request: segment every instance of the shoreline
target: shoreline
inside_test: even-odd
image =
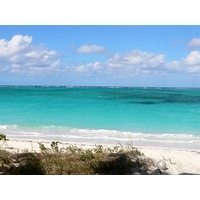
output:
[[[68,141],[74,143],[88,143],[90,144],[99,143],[107,145],[118,145],[119,143],[123,145],[130,143],[134,146],[147,146],[171,148],[186,149],[196,150],[200,150],[200,134],[196,135],[191,133],[184,133],[180,134],[172,133],[149,133],[135,132],[115,130],[103,129],[91,129],[73,128],[69,128],[62,126],[52,126],[26,127],[15,125],[0,125],[0,133],[6,135],[10,139],[19,139],[34,140],[32,139],[41,140],[59,141],[63,142]]]
[[[145,156],[151,159],[156,163],[160,160],[162,160],[166,162],[167,168],[166,172],[172,175],[185,174],[191,174],[200,175],[200,150],[196,149],[171,148],[171,147],[149,146],[140,146],[132,145],[135,147],[139,150],[144,153]],[[1,148],[1,149],[14,153],[18,153],[26,151],[33,152],[40,152],[40,150],[38,142],[42,142],[45,146],[50,148],[50,145],[52,141],[48,140],[28,139],[10,138],[8,139],[10,140],[6,141],[7,145],[3,144]],[[59,148],[65,147],[71,145],[80,146],[78,147],[87,148],[93,148],[97,145],[101,145],[104,147],[119,146],[119,144],[114,145],[112,144],[97,144],[93,143],[75,142],[61,142],[57,141],[59,142],[58,144]]]

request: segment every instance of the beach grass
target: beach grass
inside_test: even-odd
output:
[[[75,145],[69,145],[64,148],[59,148],[59,142],[53,141],[48,149],[43,143],[38,142],[40,152],[31,152],[25,149],[24,152],[15,152],[15,153],[0,149],[0,173],[6,175],[130,175],[139,174],[144,175],[149,174],[153,171],[149,170],[156,166],[151,159],[146,158],[143,153],[136,148],[129,144],[125,146],[120,145],[111,147],[104,147],[101,145],[96,145],[95,147],[89,148],[80,147]]]

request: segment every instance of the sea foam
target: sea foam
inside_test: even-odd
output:
[[[121,144],[123,145],[131,143],[132,145],[139,146],[158,146],[172,148],[179,148],[200,149],[200,137],[190,134],[161,134],[145,133],[127,132],[114,130],[98,129],[86,129],[70,128],[59,126],[54,126],[32,127],[33,128],[27,127],[23,127],[15,125],[0,125],[0,132],[7,135],[7,138],[31,139],[46,140],[54,140],[65,142],[78,142],[98,144],[109,144],[114,145]]]

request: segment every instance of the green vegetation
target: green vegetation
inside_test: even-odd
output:
[[[38,143],[40,148],[40,152],[10,153],[4,150],[0,149],[0,174],[25,175],[83,175],[121,175],[144,174],[149,174],[149,168],[155,164],[152,161],[144,156],[143,153],[129,144],[125,148],[121,145],[112,147],[108,147],[106,148],[101,145],[97,145],[93,148],[89,148],[85,149],[74,145],[69,145],[64,148],[59,148],[59,142],[54,142],[54,140],[51,144],[51,148],[47,148],[44,144]]]
[[[5,137],[7,136],[3,134],[0,134],[0,148],[4,145],[6,145],[7,147],[7,145],[6,141],[9,140]]]

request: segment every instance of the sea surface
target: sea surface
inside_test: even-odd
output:
[[[32,139],[71,142],[80,142],[98,144],[131,144],[137,146],[155,146],[200,149],[200,89],[196,88],[145,88],[123,87],[64,87],[42,86],[0,86],[0,134],[6,134],[8,138]]]

